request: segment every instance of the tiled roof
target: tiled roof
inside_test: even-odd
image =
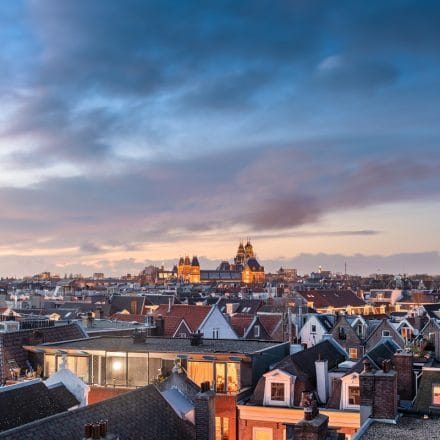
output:
[[[25,425],[21,427],[1,433],[0,439],[15,440],[70,440],[83,438],[84,424],[97,422],[101,420],[108,420],[108,431],[122,439],[167,440],[172,439],[191,440],[195,439],[195,430],[193,426],[179,418],[154,385],[149,385],[133,391],[85,407],[55,415],[55,416]]]
[[[303,291],[297,292],[309,302],[313,302],[313,308],[326,308],[330,306],[336,308],[341,308],[349,306],[356,307],[360,307],[365,306],[365,302],[361,299],[351,290],[312,290],[308,291]]]
[[[434,413],[439,416],[440,412],[440,408],[433,408],[432,401],[433,384],[440,384],[440,368],[438,369],[426,369],[422,370],[422,375],[416,398],[414,404],[414,410],[421,413],[426,414]]]
[[[0,334],[0,343],[2,347],[0,351],[0,374],[3,378],[10,377],[10,373],[8,367],[8,362],[14,359],[20,368],[27,368],[26,362],[28,359],[28,353],[23,349],[23,345],[29,345],[43,343],[81,339],[88,336],[77,323],[45,328],[40,328],[33,330],[21,330],[17,332],[13,332]]]
[[[243,337],[245,333],[254,319],[254,316],[249,314],[243,314],[237,313],[232,316],[231,319],[230,323],[232,327],[236,333],[239,337]]]
[[[80,403],[72,393],[68,390],[64,384],[59,383],[49,387],[49,393],[51,398],[65,409],[69,409],[76,406]]]
[[[299,373],[303,373],[314,382],[316,373],[315,368],[315,361],[319,359],[326,360],[328,361],[328,369],[330,370],[342,362],[346,360],[346,358],[341,351],[334,344],[327,340],[325,340],[312,347],[289,356],[288,356],[274,366],[295,375]]]
[[[280,314],[259,314],[257,315],[259,319],[259,320],[268,333],[272,337],[274,336],[274,332],[278,332],[281,326],[281,334],[282,332],[282,315]]]
[[[211,310],[211,306],[187,305],[172,305],[170,308],[168,304],[160,305],[160,306],[152,312],[153,316],[157,316],[161,315],[164,319],[164,336],[173,336],[183,319],[193,333],[199,328],[203,321]]]
[[[116,313],[110,317],[111,320],[115,320],[127,322],[136,322],[144,324],[145,322],[146,316],[144,315],[130,314],[120,313]]]
[[[65,411],[72,407],[65,399],[60,400],[56,399],[55,393],[47,387],[42,381],[27,385],[25,382],[22,386],[16,387],[15,386],[3,388],[0,392],[0,431],[4,431],[21,425]]]

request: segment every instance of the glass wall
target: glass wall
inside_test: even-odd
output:
[[[86,383],[89,383],[89,356],[66,356],[66,367]],[[63,356],[56,356],[57,360],[57,371],[59,370],[63,362]]]
[[[195,383],[199,385],[203,382],[208,381],[213,389],[218,393],[237,393],[240,389],[240,363],[207,362],[189,361],[188,364],[188,375]]]
[[[128,386],[143,386],[149,383],[148,372],[148,356],[146,355],[142,356],[142,354],[130,353],[128,355]]]
[[[44,375],[47,377],[51,376],[52,374],[56,372],[56,356],[54,355],[48,355],[48,354],[44,356]]]
[[[108,352],[106,358],[106,385],[127,386],[127,359],[125,353],[114,353]]]

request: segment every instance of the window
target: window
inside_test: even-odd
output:
[[[181,338],[186,338],[187,337],[186,333],[180,333],[179,336]]]
[[[229,418],[225,417],[215,417],[215,440],[229,440]]]
[[[358,386],[349,386],[348,389],[348,401],[349,405],[360,405],[360,391]]]
[[[217,328],[213,328],[213,339],[218,339],[219,337],[219,329]]]
[[[55,356],[56,355],[49,355],[47,353],[44,357],[44,375],[47,377],[51,376],[56,371]]]
[[[210,362],[198,362],[188,361],[188,375],[194,382],[200,386],[202,382],[209,381],[212,387],[213,381],[213,364]]]
[[[67,356],[66,361],[66,367],[86,383],[89,383],[89,358],[82,356],[83,357],[77,356]],[[63,361],[62,356],[57,356],[57,371],[59,370]]]
[[[412,334],[411,329],[408,327],[402,327],[401,330],[401,334],[404,339],[410,339]]]
[[[260,336],[260,327],[259,325],[255,325],[254,328],[254,336],[255,338],[259,338]]]
[[[311,333],[316,333],[316,325],[311,325]]]
[[[273,440],[273,432],[272,428],[266,428],[254,427],[253,429],[253,433],[252,440]]]
[[[240,387],[240,364],[237,362],[219,363],[204,362],[188,361],[188,375],[196,384],[200,385],[202,382],[209,381],[213,389],[219,393],[235,393],[239,391]]]
[[[128,386],[146,386],[149,382],[148,372],[149,368],[148,363],[148,357],[141,354],[133,353],[128,353]]]
[[[125,353],[107,353],[106,362],[106,385],[113,385],[126,386],[127,378],[127,359]]]
[[[356,348],[350,348],[349,351],[349,358],[352,359],[357,359],[358,357],[358,349]]]
[[[346,333],[344,328],[342,327],[340,327],[338,332],[339,334],[339,339],[344,340],[346,339]]]
[[[359,337],[363,337],[363,328],[362,324],[357,324],[356,327],[356,333]]]
[[[132,314],[136,314],[137,312],[137,302],[136,300],[132,300],[130,304],[130,313]]]
[[[215,364],[216,376],[216,392],[221,393],[225,393],[226,391],[226,364],[221,363],[217,363]]]
[[[284,383],[280,383],[274,382],[272,383],[271,384],[271,400],[274,401],[284,401],[285,399],[285,387]]]
[[[388,330],[383,330],[382,332],[382,336],[385,337],[389,337],[390,335],[390,331]]]
[[[440,405],[440,384],[433,384],[432,391],[432,404],[435,405]]]

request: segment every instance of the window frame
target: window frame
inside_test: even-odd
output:
[[[273,402],[277,402],[279,405],[279,402],[285,402],[286,398],[286,384],[285,382],[281,382],[271,381],[270,384],[270,401]],[[278,398],[280,397],[273,399],[274,395],[273,390],[274,392],[274,386],[279,388],[279,390],[282,386],[282,398]]]

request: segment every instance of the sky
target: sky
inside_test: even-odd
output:
[[[342,272],[344,260],[354,274],[379,271],[440,273],[440,239],[438,220],[440,213],[440,25],[439,2],[395,0],[362,2],[298,0],[261,1],[75,0],[17,0],[0,4],[0,275],[25,275],[47,270],[61,274],[72,272],[118,274],[137,271],[151,262],[171,264],[182,254],[202,256],[207,268],[234,256],[239,239],[251,237],[259,259],[267,269],[295,265],[303,272],[321,266]]]

